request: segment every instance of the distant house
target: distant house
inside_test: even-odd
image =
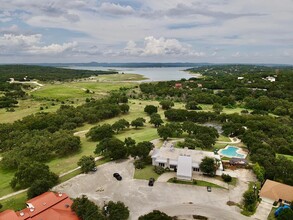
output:
[[[271,76],[267,76],[269,77],[264,78],[264,80],[272,82],[275,82],[276,80],[276,78]]]
[[[79,220],[78,216],[71,210],[72,201],[66,194],[62,193],[58,193],[56,194],[52,192],[47,192],[32,199],[27,201],[27,208],[16,212],[12,210],[7,210],[0,213],[0,220]]]
[[[220,156],[215,154],[212,152],[196,150],[192,150],[185,148],[175,148],[172,146],[162,146],[164,147],[154,149],[152,155],[152,166],[159,166],[173,170],[177,172],[177,178],[185,180],[191,180],[193,172],[200,172],[199,166],[201,162],[204,157],[209,157],[213,158],[218,161],[219,167],[216,174],[222,175],[223,167],[221,161]]]
[[[175,86],[175,88],[182,88],[182,84],[180,83],[176,83]]]
[[[275,202],[276,201],[284,202],[290,204],[291,201],[293,201],[293,186],[288,185],[278,182],[270,180],[266,180],[266,181],[262,187],[260,192],[259,195],[262,200],[271,204]]]
[[[198,88],[202,88],[203,86],[203,85],[199,83],[197,84]]]
[[[240,80],[244,79],[244,77],[239,77],[236,79]]]

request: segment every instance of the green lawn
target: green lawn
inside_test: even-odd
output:
[[[203,186],[208,186],[216,188],[223,188],[223,187],[216,184],[205,181],[199,180],[194,179],[194,181],[188,181],[180,180],[173,178],[172,178],[168,180],[169,183],[184,184],[188,185]]]
[[[14,175],[14,172],[8,171],[1,168],[0,169],[0,177],[1,175],[0,184],[0,197],[4,196],[5,195],[13,192],[13,190],[10,186],[9,184]]]
[[[240,114],[242,110],[246,110],[245,108],[237,107],[233,108],[224,108],[222,112],[223,113],[229,114],[238,113]],[[203,111],[213,111],[212,104],[201,104],[198,106],[201,106]]]
[[[287,158],[289,160],[293,161],[293,156],[284,154],[277,154],[277,156],[283,156]]]
[[[134,178],[137,179],[142,179],[149,180],[149,178],[153,177],[156,181],[159,176],[158,174],[154,172],[154,167],[151,165],[149,165],[147,166],[143,169],[135,169]]]
[[[221,134],[217,140],[218,141],[227,142],[231,142],[231,139],[230,141],[229,137],[222,135]]]
[[[268,220],[275,220],[276,219],[274,215],[274,214],[277,209],[278,208],[272,207],[271,211],[267,219]]]
[[[3,210],[11,209],[16,211],[19,210],[24,209],[26,206],[25,202],[27,201],[27,192],[24,192],[22,193],[7,199],[3,200],[0,201],[0,202],[3,206],[1,210],[0,208],[0,211],[5,211]]]

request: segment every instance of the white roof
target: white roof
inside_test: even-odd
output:
[[[192,175],[192,158],[189,156],[179,156],[178,159],[177,176],[186,177],[187,177],[191,179]]]

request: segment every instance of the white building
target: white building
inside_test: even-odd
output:
[[[271,76],[269,76],[263,79],[271,82],[275,82],[276,80],[276,78]]]
[[[218,161],[219,167],[216,173],[218,175],[222,175],[223,168],[220,157],[219,155],[216,155],[212,152],[197,150],[192,150],[185,148],[175,148],[172,146],[162,146],[164,147],[154,149],[152,155],[152,166],[159,166],[173,170],[177,172],[177,178],[185,180],[191,180],[193,172],[200,172],[199,166],[201,162],[204,157],[209,157],[213,158]]]

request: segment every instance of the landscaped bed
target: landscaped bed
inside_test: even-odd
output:
[[[190,181],[179,180],[175,177],[168,180],[169,183],[184,184],[189,185],[204,186],[208,186],[218,188],[223,188],[223,187],[216,184],[205,181],[193,179],[194,180]]]

